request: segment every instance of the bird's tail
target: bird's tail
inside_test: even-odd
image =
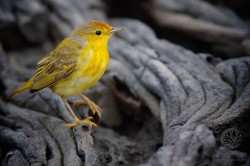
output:
[[[8,99],[12,98],[14,96],[19,93],[20,93],[25,90],[33,88],[32,87],[32,80],[31,80],[27,81],[27,82],[23,84],[10,94],[7,98]]]

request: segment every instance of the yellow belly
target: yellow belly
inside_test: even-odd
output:
[[[101,77],[104,73],[107,68],[109,59],[109,56],[107,52],[107,55],[102,55],[101,57],[103,58],[91,58],[89,62],[84,64],[83,66],[79,66],[75,72],[70,76],[66,79],[59,82],[51,87],[54,93],[55,93],[62,97],[66,98],[72,96],[74,96],[84,91],[94,85]]]

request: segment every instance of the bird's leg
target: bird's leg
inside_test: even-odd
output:
[[[72,109],[69,104],[68,105],[67,99],[63,99],[64,102],[66,107],[70,113],[73,118],[74,118],[75,122],[71,124],[66,124],[66,127],[71,128],[75,127],[79,125],[83,124],[87,125],[91,127],[97,127],[97,126],[93,121],[92,123],[93,117],[90,117],[92,116],[85,118],[87,119],[82,120],[78,119],[76,115],[74,113]]]
[[[70,113],[71,115],[75,120],[76,121],[78,121],[79,120],[75,114],[74,113],[72,109],[69,104],[68,105],[67,99],[63,99],[64,102],[67,109]]]
[[[82,101],[76,101],[73,103],[73,107],[80,105],[87,105],[93,113],[93,114],[97,114],[97,115],[100,119],[101,115],[101,108],[94,103],[87,97],[81,94],[78,95],[84,100]]]

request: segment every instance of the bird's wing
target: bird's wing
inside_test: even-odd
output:
[[[52,85],[59,81],[63,80],[69,77],[75,70],[78,65],[78,60],[79,50],[83,48],[76,42],[70,40],[72,39],[67,38],[59,44],[55,50],[46,56],[40,61],[38,63],[38,68],[36,72],[32,78],[33,82],[33,86],[32,87],[31,92],[37,91]]]

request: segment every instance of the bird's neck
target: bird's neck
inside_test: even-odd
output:
[[[87,47],[89,47],[95,50],[103,51],[107,50],[107,46],[108,42],[106,41],[98,40],[96,41],[91,41],[87,43]]]

